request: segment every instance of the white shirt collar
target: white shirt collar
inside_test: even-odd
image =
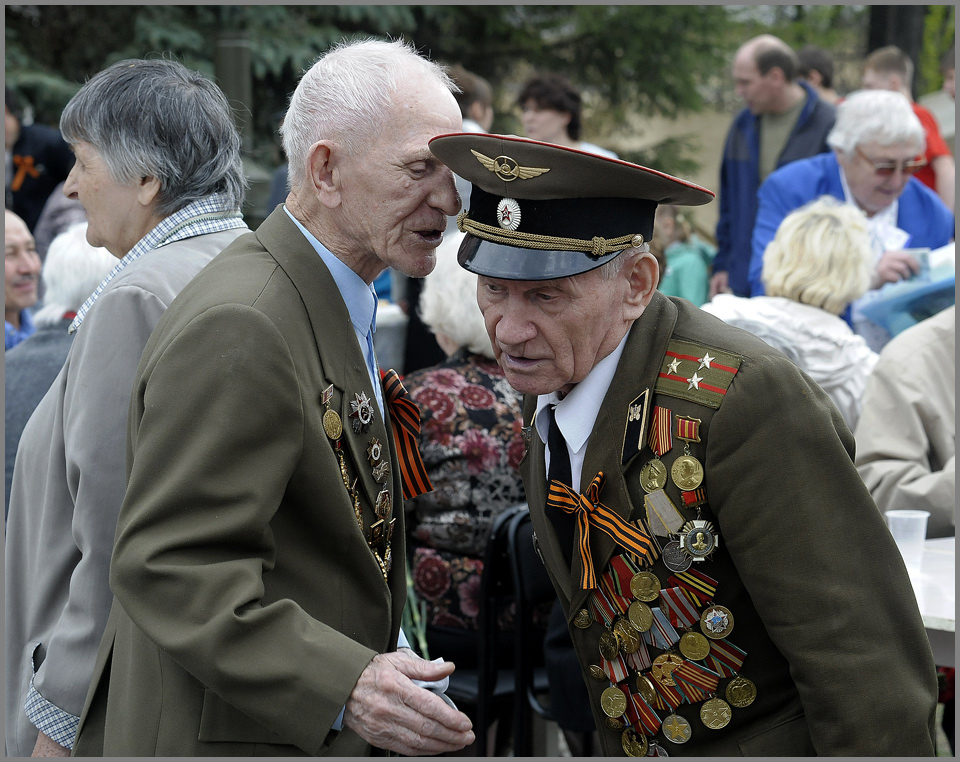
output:
[[[538,396],[536,424],[537,431],[542,441],[546,443],[549,424],[548,416],[539,414],[547,405],[556,405],[556,420],[570,451],[575,454],[581,453],[594,427],[600,407],[612,381],[621,356],[630,333],[629,329],[616,348],[598,363],[578,385],[560,401],[556,392]]]

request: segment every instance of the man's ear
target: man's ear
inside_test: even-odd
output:
[[[777,66],[775,66],[770,68],[766,76],[770,77],[777,85],[786,84],[787,80],[783,69]]]
[[[332,141],[322,140],[312,145],[307,158],[307,184],[313,191],[320,203],[329,208],[337,208],[341,202],[340,172],[338,166],[338,161],[344,150]]]
[[[161,189],[161,184],[158,178],[151,176],[140,177],[137,197],[138,201],[142,206],[149,207],[153,205]]]
[[[627,280],[627,292],[624,302],[624,306],[626,317],[632,319],[638,318],[649,304],[658,285],[660,275],[658,262],[651,252],[635,252],[626,255],[630,258],[625,261],[620,275]]]

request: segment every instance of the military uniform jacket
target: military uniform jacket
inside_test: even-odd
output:
[[[673,712],[690,722],[690,739],[681,745],[666,740],[663,727],[649,737],[673,755],[931,755],[933,750],[936,679],[932,656],[905,567],[880,515],[853,466],[853,438],[835,407],[817,385],[782,355],[743,331],[729,327],[681,300],[671,300],[658,293],[633,328],[587,445],[581,480],[583,490],[600,470],[606,477],[598,499],[628,522],[646,518],[640,472],[653,455],[647,435],[655,406],[668,409],[674,435],[678,416],[699,419],[699,442],[690,442],[690,452],[704,467],[701,519],[711,521],[719,537],[719,548],[692,568],[714,579],[716,590],[697,609],[697,614],[718,603],[733,614],[733,627],[726,640],[747,653],[737,673],[755,683],[757,697],[748,707],[733,708],[727,726],[707,729],[699,716],[704,701],[681,703],[677,709],[655,710],[658,724]],[[606,755],[623,755],[622,733],[608,727],[600,696],[612,684],[607,677],[592,678],[590,667],[602,664],[599,643],[606,626],[595,618],[585,629],[572,625],[579,611],[590,608],[590,592],[580,589],[581,562],[576,547],[568,568],[546,508],[544,445],[534,434],[521,467],[542,558],[564,608]],[[591,528],[592,563],[598,578],[623,551],[609,536]],[[699,518],[669,477],[664,489],[686,521]],[[647,605],[664,608],[663,593],[674,575],[659,557],[651,569],[661,583],[661,597]],[[672,448],[661,458],[668,474],[685,445],[674,436]],[[636,419],[644,390],[652,397],[642,436]],[[714,691],[720,699],[735,675],[728,668]],[[525,399],[524,424],[529,425],[536,408],[536,397]],[[636,669],[621,683],[637,693]],[[676,648],[660,649],[648,645],[649,659]]]
[[[158,756],[355,755],[372,752],[353,731],[331,729],[362,671],[375,654],[395,649],[405,594],[401,485],[389,421],[382,420],[344,302],[324,263],[280,208],[255,231],[226,248],[174,302],[150,338],[137,373],[129,414],[128,489],[119,518],[110,579],[115,598],[74,750],[76,755]],[[397,519],[391,539],[394,564],[386,580],[368,542],[378,496]],[[362,393],[373,403],[373,421],[354,433],[351,404]],[[382,484],[375,481],[370,446],[375,438],[390,461]],[[325,433],[323,418],[328,408],[340,417],[343,432],[335,441]]]

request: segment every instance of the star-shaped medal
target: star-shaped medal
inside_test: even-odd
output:
[[[700,360],[700,365],[698,369],[711,368],[711,363],[715,358],[710,356],[708,352],[705,352],[704,356]]]
[[[353,420],[352,424],[354,432],[358,434],[366,431],[373,419],[373,410],[370,400],[364,392],[355,393],[355,399],[350,402],[351,411],[350,416]]]
[[[687,389],[695,389],[699,390],[699,383],[704,379],[698,376],[696,372],[688,380],[689,384]]]
[[[677,374],[679,370],[680,359],[674,358],[668,365],[668,372],[671,374]]]

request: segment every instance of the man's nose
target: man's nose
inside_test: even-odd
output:
[[[502,348],[512,347],[516,348],[536,337],[537,330],[534,324],[530,321],[521,307],[506,306],[502,311],[496,325],[495,336]]]
[[[437,186],[434,192],[431,205],[441,210],[446,216],[453,216],[458,214],[461,208],[461,199],[457,191],[453,174],[449,169],[444,168],[444,171],[438,181]]]

